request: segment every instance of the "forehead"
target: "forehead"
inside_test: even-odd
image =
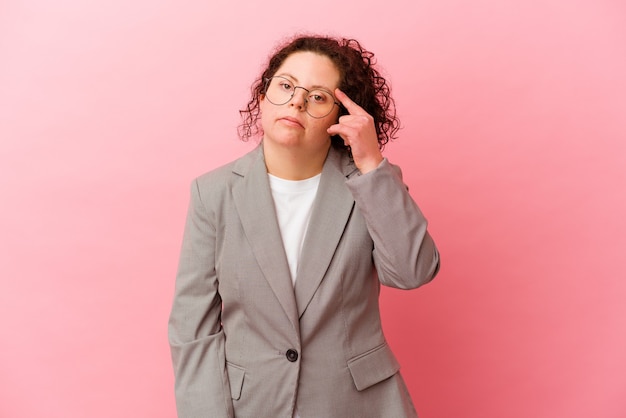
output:
[[[297,83],[309,86],[327,87],[333,89],[339,85],[340,74],[332,60],[326,56],[312,52],[307,51],[303,52],[296,52],[288,56],[283,62],[274,75],[287,76]]]

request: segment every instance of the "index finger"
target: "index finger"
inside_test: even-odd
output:
[[[335,95],[336,97],[351,115],[367,115],[367,112],[361,107],[353,101],[342,91],[338,88],[335,88]]]

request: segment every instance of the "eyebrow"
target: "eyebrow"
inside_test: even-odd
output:
[[[317,89],[321,89],[326,90],[332,93],[334,89],[331,89],[325,86],[319,85],[314,85],[310,87],[309,86],[308,90]],[[296,77],[289,73],[281,73],[275,75],[284,77],[286,76],[292,79],[295,83],[299,83],[298,79]]]

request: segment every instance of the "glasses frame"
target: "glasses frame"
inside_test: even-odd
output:
[[[298,86],[286,77],[278,76],[273,76],[271,77],[265,78],[265,88],[264,90],[265,96],[270,103],[277,106],[281,106],[286,104],[290,102],[293,98],[298,88],[303,90],[307,93],[307,97],[310,92],[318,90],[328,93],[333,100],[333,106],[331,106],[329,112],[322,116],[315,116],[308,112],[308,100],[305,96],[304,103],[305,103],[304,108],[305,112],[311,117],[317,119],[321,119],[327,116],[333,111],[334,105],[341,106],[341,105],[336,99],[334,95],[328,89],[322,88],[308,89],[302,86]],[[271,80],[276,78],[285,80],[294,86],[293,91],[289,99],[283,103],[275,103],[268,98],[267,93]]]

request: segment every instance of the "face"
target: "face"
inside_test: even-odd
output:
[[[311,117],[306,111],[306,90],[297,87],[293,96],[286,104],[280,105],[273,104],[262,95],[260,102],[261,116],[261,122],[263,130],[263,140],[274,146],[292,147],[306,152],[326,152],[330,146],[330,135],[325,130],[337,121],[339,108],[335,105],[329,115],[319,119]],[[283,77],[291,82],[295,86],[300,86],[310,90],[320,88],[333,92],[338,87],[340,78],[339,72],[331,60],[326,56],[311,52],[296,52],[287,57],[274,75]]]

